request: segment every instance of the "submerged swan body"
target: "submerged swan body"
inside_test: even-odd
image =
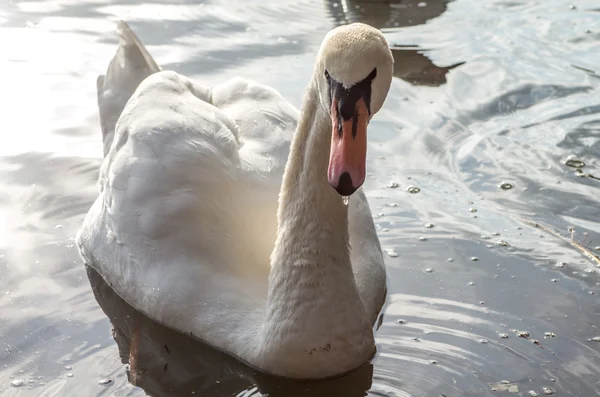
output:
[[[123,21],[118,26],[122,42],[105,76],[98,78],[98,97],[105,155],[99,174],[99,194],[76,238],[82,257],[131,305],[157,322],[191,335],[267,373],[293,378],[314,379],[339,375],[365,364],[375,352],[373,327],[386,295],[385,266],[368,203],[360,185],[364,182],[368,121],[381,108],[391,84],[393,60],[385,39],[377,29],[359,23],[333,29],[323,41],[300,113],[272,89],[238,77],[210,88],[171,71],[162,71]],[[347,206],[342,196],[350,195]]]

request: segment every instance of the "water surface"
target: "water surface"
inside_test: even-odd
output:
[[[600,79],[600,7],[593,1],[426,1],[325,0],[242,2],[222,0],[161,2],[149,1],[44,0],[3,2],[0,6],[0,22],[3,143],[0,154],[0,396],[277,396],[481,396],[542,394],[545,386],[557,395],[587,397],[600,394],[600,342],[589,341],[600,335],[600,180]],[[368,193],[387,262],[389,294],[383,322],[377,333],[378,354],[373,363],[345,377],[315,384],[284,381],[265,377],[222,354],[151,322],[121,301],[93,272],[85,270],[72,240],[96,193],[95,180],[102,153],[95,89],[96,75],[103,73],[116,48],[115,20],[126,19],[162,66],[211,83],[239,74],[273,86],[298,107],[319,45],[325,33],[339,24],[360,21],[382,28],[392,46],[397,68],[389,98],[370,129]],[[586,163],[580,169],[564,164],[571,155]],[[417,194],[406,192],[411,186],[421,189]]]

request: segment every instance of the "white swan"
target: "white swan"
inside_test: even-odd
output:
[[[367,200],[360,186],[365,178],[367,124],[384,102],[392,80],[393,59],[383,34],[369,25],[355,24],[336,28],[326,35],[317,57],[314,72],[305,95],[300,114],[273,89],[237,78],[209,88],[178,74],[160,69],[124,22],[118,25],[122,43],[106,74],[98,79],[98,99],[106,153],[99,175],[99,196],[87,215],[76,239],[82,256],[129,304],[158,322],[202,340],[265,372],[291,378],[315,379],[339,375],[366,364],[375,352],[373,327],[386,296],[384,262]],[[341,195],[351,195],[348,206]]]

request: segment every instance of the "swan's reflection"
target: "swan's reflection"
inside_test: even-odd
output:
[[[262,374],[229,356],[194,339],[158,324],[134,309],[119,297],[94,269],[86,266],[88,277],[97,301],[111,322],[113,336],[117,344],[122,363],[130,365],[127,371],[129,382],[141,388],[149,395],[157,397],[199,396],[244,396],[264,394],[271,396],[364,396],[371,386],[373,370],[371,363],[347,375],[336,379],[314,382],[304,382],[283,379]]]
[[[326,7],[336,26],[356,22],[362,22],[381,29],[407,27],[422,24],[429,20],[439,16],[445,11],[450,0],[431,0],[427,1],[417,0],[326,0]],[[414,85],[427,86],[439,86],[446,83],[446,74],[453,68],[463,64],[460,63],[444,67],[437,66],[425,55],[426,50],[413,47],[392,46],[391,48],[395,63],[394,68],[394,76]]]

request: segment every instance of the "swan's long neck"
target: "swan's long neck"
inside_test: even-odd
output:
[[[349,370],[364,363],[373,352],[374,346],[372,329],[357,291],[350,259],[348,221],[348,206],[344,204],[341,196],[328,184],[327,175],[331,135],[331,118],[320,105],[314,81],[308,89],[302,108],[301,118],[294,136],[281,187],[278,215],[278,236],[272,253],[266,316],[261,338],[265,368],[277,367],[279,373],[286,367],[290,375],[314,371],[319,377],[333,368],[339,372],[340,366],[347,365]],[[299,362],[306,367],[298,368]]]
[[[331,119],[318,102],[315,88],[311,85],[306,95],[301,114],[302,116],[292,142],[289,156],[284,175],[279,199],[278,220],[278,236],[271,259],[272,271],[297,267],[339,266],[350,268],[348,223],[348,206],[344,204],[342,198],[329,184],[327,178],[331,136]]]

